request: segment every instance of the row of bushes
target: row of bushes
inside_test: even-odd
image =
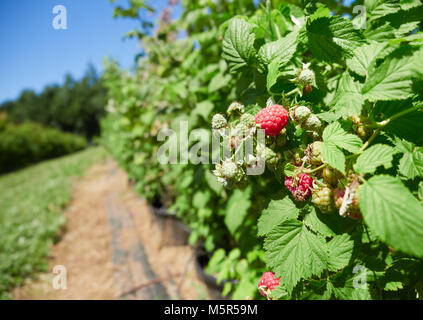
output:
[[[416,291],[421,293],[423,256],[423,183],[421,137],[422,120],[421,69],[421,16],[423,7],[419,1],[390,1],[387,7],[384,2],[364,1],[368,10],[367,30],[361,30],[341,14],[353,14],[354,8],[335,1],[320,3],[316,1],[205,1],[182,1],[184,11],[181,18],[175,22],[162,21],[155,36],[142,37],[145,58],[141,59],[135,74],[122,71],[113,63],[107,64],[104,79],[109,99],[108,116],[102,123],[103,142],[135,183],[135,189],[152,203],[160,199],[191,228],[190,243],[201,243],[212,255],[207,269],[221,280],[239,280],[225,283],[223,295],[230,293],[236,299],[261,297],[256,285],[264,271],[273,271],[281,283],[271,298],[290,299],[353,299],[416,298]],[[284,130],[277,137],[267,136],[264,151],[267,167],[260,176],[246,176],[247,161],[236,162],[234,154],[218,165],[186,163],[161,164],[157,157],[160,148],[174,137],[159,142],[158,132],[170,128],[176,133],[177,147],[197,145],[199,137],[190,136],[194,131],[210,137],[213,129],[235,128],[227,138],[234,150],[242,141],[238,132],[257,130],[254,116],[261,110],[276,103],[288,109],[289,115],[273,116],[272,121],[286,120]],[[316,182],[299,195],[297,186],[300,174],[306,174]],[[345,194],[337,200],[344,204],[337,210],[330,195],[335,187]],[[357,265],[367,276],[364,285],[356,288]],[[186,37],[180,39],[175,32],[186,31]],[[185,156],[180,148],[176,154],[181,161]],[[188,123],[188,132],[180,130],[183,123]],[[322,172],[330,171],[325,180]]]
[[[87,144],[86,140],[82,137],[72,134],[63,132],[56,129],[48,128],[36,123],[28,122],[17,124],[4,122],[0,128],[0,173],[11,171],[25,166],[34,163],[44,160],[68,154],[85,148]]]

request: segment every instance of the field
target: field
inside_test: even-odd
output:
[[[36,272],[45,271],[47,267],[46,257],[49,252],[50,245],[57,240],[65,224],[65,220],[61,210],[67,204],[71,196],[73,179],[82,175],[86,168],[95,162],[102,160],[106,154],[102,148],[89,148],[89,149],[64,157],[44,162],[34,166],[9,174],[0,177],[0,299],[10,298],[8,291],[9,287],[21,284],[24,277]]]

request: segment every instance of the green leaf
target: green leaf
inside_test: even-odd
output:
[[[272,61],[276,61],[278,69],[290,61],[293,56],[296,50],[297,45],[297,41],[298,31],[293,31],[286,36],[276,41],[270,42],[263,45],[259,50],[257,57],[262,69],[266,70],[268,66]]]
[[[363,87],[362,92],[365,98],[372,102],[378,100],[400,100],[408,98],[412,93],[411,71],[410,70],[412,61],[410,57],[405,57],[401,59],[395,58],[386,60],[385,62],[370,74]]]
[[[216,176],[213,174],[208,170],[206,170],[205,173],[205,178],[210,189],[214,191],[216,194],[220,195],[221,191],[222,193],[223,188],[222,184],[219,183]]]
[[[210,101],[208,100],[204,100],[206,101],[199,102],[196,106],[192,113],[196,115],[201,116],[204,120],[209,121],[211,112],[214,108],[214,104]]]
[[[423,76],[423,48],[422,48],[414,54],[412,60],[413,58],[413,62],[411,68],[414,77],[418,78],[418,77],[422,78]]]
[[[361,93],[362,86],[359,82],[355,82],[352,78],[348,73],[344,73],[340,79],[338,85],[338,87],[331,105],[335,106],[330,110],[338,116],[337,118],[341,117],[346,118],[350,116],[357,115],[361,114],[362,106],[364,102],[364,99]]]
[[[331,143],[338,147],[346,150],[352,153],[358,153],[362,145],[362,141],[358,136],[351,134],[347,133],[342,127],[339,122],[333,122],[324,129],[323,135],[323,139],[325,143],[329,144]]]
[[[344,57],[349,57],[353,55],[353,50],[361,44],[363,40],[361,33],[357,30],[354,27],[350,20],[337,16],[333,16],[329,17],[321,17],[307,22],[306,29],[306,34],[308,41],[308,45],[313,54],[314,58],[331,62],[337,62]]]
[[[370,16],[370,20],[374,20],[392,13],[394,13],[400,10],[401,8],[398,1],[396,0],[365,0],[364,2],[367,12]]]
[[[286,220],[291,219],[296,219],[299,213],[299,209],[295,205],[293,201],[286,195],[283,199],[279,200],[271,200],[267,208],[262,211],[262,214],[258,221],[258,235],[262,236],[266,234],[271,231],[274,227]]]
[[[321,153],[323,161],[323,162],[328,164],[332,167],[336,169],[345,174],[345,156],[344,154],[334,143],[330,142],[324,142],[321,148]]]
[[[210,82],[208,88],[209,93],[211,93],[226,87],[232,78],[229,74],[226,75],[219,73],[215,75]]]
[[[343,234],[339,236],[336,236],[330,241],[327,244],[329,260],[328,263],[328,269],[331,271],[336,271],[341,269],[348,265],[351,258],[354,246],[354,242],[348,234]]]
[[[242,191],[238,189],[234,191],[228,201],[226,209],[226,213],[224,221],[230,232],[234,234],[241,225],[251,205],[250,195],[251,191],[251,188],[247,188],[246,190]]]
[[[399,166],[399,170],[401,174],[409,179],[413,179],[418,176],[423,178],[423,147],[418,147],[420,148],[416,148],[411,152],[406,152],[400,161]]]
[[[423,206],[400,181],[395,178],[390,176],[381,175],[372,177],[368,182],[360,187],[359,192],[359,202],[365,221],[382,240],[394,248],[409,254],[421,257],[423,256]]]
[[[244,67],[251,64],[255,57],[256,53],[254,45],[255,36],[253,32],[253,26],[246,21],[240,18],[233,18],[231,21],[223,39],[223,52],[222,57],[228,62],[231,72],[235,72]]]
[[[395,30],[388,21],[386,23],[380,26],[375,26],[371,25],[367,27],[366,28],[363,33],[366,39],[375,41],[380,42],[388,41],[395,38]]]
[[[192,203],[195,208],[198,209],[205,208],[211,196],[210,191],[206,190],[205,191],[201,191],[197,192],[194,194]]]
[[[384,144],[376,144],[366,150],[359,156],[355,165],[354,166],[355,171],[359,173],[373,173],[379,166],[383,165],[387,169],[391,167],[392,160],[396,150],[392,147]]]
[[[281,280],[288,292],[291,292],[297,283],[302,279],[311,277],[313,275],[319,276],[326,267],[328,259],[324,237],[313,233],[304,225],[299,221],[295,219],[288,220],[279,225],[269,232],[265,240],[264,247],[266,251],[267,261],[269,266],[275,273],[277,277],[281,276]]]
[[[329,223],[333,215],[322,214],[317,212],[313,206],[311,210],[311,211],[305,215],[303,222],[312,230],[315,232],[320,234],[326,237],[332,237],[336,235],[335,231],[331,228],[333,224]]]
[[[279,76],[279,69],[278,62],[277,60],[273,60],[268,66],[267,80],[266,85],[268,92],[271,93],[271,87],[276,84],[277,80]]]
[[[346,60],[347,65],[349,69],[353,71],[359,75],[366,77],[368,76],[369,72],[374,66],[376,62],[377,58],[383,58],[384,54],[387,50],[384,50],[386,46],[386,43],[382,43],[374,41],[369,44],[366,44],[354,50],[354,56]]]
[[[355,270],[353,268],[348,267],[342,270],[340,274],[336,275],[332,281],[328,283],[332,288],[334,294],[336,298],[344,300],[371,300],[371,297],[369,289],[369,284],[367,284],[366,280],[371,271],[363,266],[359,266],[362,268]]]
[[[423,181],[421,181],[418,186],[418,196],[421,201],[423,201]]]
[[[289,295],[285,288],[281,285],[278,286],[272,290],[270,294],[269,293],[269,298],[274,299],[278,299],[280,300],[285,299],[289,299]]]

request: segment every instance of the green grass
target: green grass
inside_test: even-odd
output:
[[[9,292],[12,287],[21,284],[25,277],[40,271],[47,271],[47,264],[46,257],[49,252],[51,244],[57,239],[59,232],[65,221],[62,208],[70,201],[73,177],[80,177],[88,166],[105,158],[106,153],[101,147],[96,148],[90,148],[80,152],[53,160],[46,161],[28,168],[12,173],[0,176],[0,299],[11,299]]]

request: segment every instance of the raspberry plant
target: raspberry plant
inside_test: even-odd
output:
[[[156,35],[143,38],[146,54],[134,75],[127,75],[111,63],[104,75],[113,112],[103,124],[103,139],[120,163],[136,181],[136,189],[150,201],[158,197],[165,200],[183,221],[192,228],[190,243],[201,243],[207,251],[214,252],[208,267],[221,280],[238,280],[237,285],[226,281],[223,294],[231,293],[233,298],[260,297],[259,280],[265,272],[273,273],[279,283],[266,296],[270,299],[413,299],[422,296],[423,266],[423,139],[421,134],[423,119],[422,85],[423,55],[421,26],[422,4],[418,0],[356,1],[366,7],[365,30],[354,20],[339,15],[346,13],[354,16],[352,6],[341,6],[334,2],[300,1],[262,1],[257,4],[246,0],[235,3],[223,1],[183,1],[184,12],[180,20],[161,24]],[[156,140],[159,128],[178,128],[182,119],[189,122],[189,131],[200,128],[209,132],[229,132],[222,143],[229,145],[233,153],[216,165],[186,163],[162,165],[154,158],[161,143]],[[259,146],[256,156],[265,158],[266,170],[262,175],[248,175],[249,159],[238,162],[236,156],[248,136],[253,136],[260,127],[266,131],[265,145]],[[178,28],[185,30],[188,35],[180,40],[173,35]],[[276,104],[279,111],[268,113]]]

